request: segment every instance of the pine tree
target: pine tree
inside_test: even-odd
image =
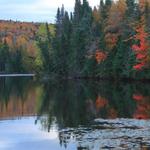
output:
[[[125,58],[126,48],[127,48],[125,44],[121,38],[120,36],[119,39],[119,40],[116,47],[116,52],[113,62],[113,73],[115,78],[117,79],[123,77],[123,71],[125,68],[125,62],[126,64],[125,60],[124,56]]]
[[[84,72],[83,73],[85,62],[86,62],[86,58],[85,57],[87,53],[87,49],[90,43],[91,39],[92,38],[88,35],[92,35],[92,10],[87,1],[88,0],[84,0],[82,5],[81,6],[80,1],[77,0],[75,6],[74,14],[73,25],[72,43],[72,47],[73,47],[72,51],[73,53],[72,57],[73,61],[74,75],[76,74],[76,76],[83,76]]]
[[[2,42],[0,45],[0,72],[7,72],[9,68],[8,69],[9,65],[8,67],[9,61],[9,48],[7,44],[6,39],[3,44]]]
[[[56,34],[57,32],[54,42],[54,50],[55,48],[54,55],[55,73],[60,76],[67,77],[69,76],[70,54],[70,44],[71,30],[72,24],[69,17],[68,12],[67,13],[64,9],[64,6],[62,6],[60,13],[59,15],[59,10],[57,14],[57,22],[58,23],[59,21],[59,24],[57,24],[56,25]],[[62,16],[60,17],[58,17],[58,16]]]
[[[74,15],[74,25],[75,23],[78,24],[81,18],[81,1],[80,0],[76,0],[75,2]]]
[[[131,19],[135,19],[133,18],[135,14],[135,10],[136,6],[135,0],[126,0],[127,8],[126,12],[126,16]]]
[[[112,3],[112,0],[105,0],[105,3],[106,7],[110,7]]]
[[[95,76],[99,75],[101,77],[128,78],[132,77],[135,78],[135,74],[138,74],[136,70],[142,70],[143,74],[147,74],[141,69],[145,68],[149,69],[150,59],[149,39],[150,39],[149,29],[150,19],[149,14],[150,8],[148,0],[139,0],[139,4],[134,0],[119,0],[114,2],[111,0],[100,0],[100,5],[98,8],[96,7],[92,10],[87,0],[79,1],[81,0],[76,0],[75,3],[74,12],[69,15],[65,10],[63,5],[57,10],[56,21],[55,27],[56,31],[55,37],[52,37],[51,33],[49,30],[48,24],[46,24],[46,40],[44,41],[41,40],[41,52],[43,59],[45,69],[55,73],[60,77],[86,77]],[[141,18],[145,21],[141,24]],[[138,31],[136,27],[136,26],[138,26]],[[95,57],[98,53],[98,55],[95,59]],[[144,38],[141,37],[144,35]],[[49,68],[53,68],[52,70]]]

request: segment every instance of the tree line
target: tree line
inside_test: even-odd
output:
[[[87,0],[79,1],[81,0],[76,0],[75,3],[74,12],[69,14],[64,8],[63,4],[57,11],[55,29],[55,34],[56,35],[52,36],[46,23],[47,36],[46,40],[38,39],[40,49],[43,60],[43,71],[48,73],[67,78],[69,77],[80,78],[85,77],[89,78],[93,77],[108,78],[139,78],[146,79],[150,78],[150,2],[147,0],[139,0],[138,2],[134,0],[119,0],[115,2],[111,0],[100,0],[100,5],[97,7],[91,8]]]
[[[150,79],[150,0],[120,0],[116,1],[110,0],[100,0],[99,6],[92,8],[89,4],[87,0],[75,0],[74,12],[68,13],[63,6],[57,10],[55,25],[51,25],[47,23],[44,26],[44,34],[36,33],[36,46],[37,44],[36,56],[31,64],[34,66],[31,70],[38,74],[64,78],[112,78],[116,79],[123,78]]]

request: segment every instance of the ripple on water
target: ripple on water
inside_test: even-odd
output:
[[[89,127],[88,128],[84,127],[66,129],[62,130],[60,130],[60,134],[64,139],[68,140],[67,142],[68,144],[70,139],[74,140],[78,146],[79,149],[84,150],[88,149],[92,150],[107,149],[134,149],[139,150],[143,148],[148,149],[150,148],[150,120],[125,119],[105,120],[103,119],[96,119],[93,124]]]

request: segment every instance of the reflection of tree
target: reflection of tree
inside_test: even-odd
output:
[[[0,117],[15,117],[24,115],[25,112],[27,114],[31,108],[33,111],[33,104],[32,104],[34,100],[32,102],[32,100],[35,96],[34,90],[33,83],[29,78],[22,78],[9,77],[5,78],[0,78],[0,109],[1,113]],[[32,112],[30,110],[30,113],[29,114]],[[25,102],[28,101],[27,103]],[[30,98],[30,102],[29,100]]]
[[[87,82],[89,83],[78,81],[58,81],[57,83],[49,82],[43,83],[43,89],[41,93],[40,100],[40,104],[38,112],[38,116],[48,115],[47,121],[42,120],[43,123],[47,124],[48,130],[49,130],[52,123],[55,118],[60,128],[66,127],[76,127],[79,125],[84,125],[88,123],[93,119],[99,117],[103,118],[128,117],[132,117],[133,112],[135,103],[132,99],[132,92],[133,90],[131,84],[112,84],[108,82],[100,82],[102,83],[94,82]]]
[[[9,78],[5,77],[7,78],[3,77],[5,78],[0,78],[0,86],[1,84],[0,89],[1,87],[0,92],[0,99],[5,101],[9,100],[10,95],[12,95],[12,94],[16,96],[17,97],[21,97],[23,100],[25,97],[25,95],[27,92],[28,87],[27,89],[28,84],[27,80],[29,79],[25,78],[27,79],[23,78],[11,78],[7,77]]]
[[[120,82],[119,83],[107,82],[102,82],[98,85],[98,93],[99,93],[96,100],[95,104],[98,112],[97,117],[109,119],[107,118],[131,118],[134,111],[135,105],[135,104],[132,100],[132,93],[134,89],[132,84]]]
[[[133,117],[137,119],[149,119],[150,117],[150,94],[149,85],[150,87],[149,83],[139,83],[135,85],[135,90],[134,88],[133,96],[132,96],[134,101],[136,102],[136,108],[133,114]]]
[[[102,82],[87,81],[89,82],[77,80],[75,81],[65,81],[49,82],[43,83],[42,87],[41,96],[39,97],[39,101],[40,105],[38,107],[38,120],[40,120],[44,128],[49,131],[52,126],[54,122],[58,125],[60,144],[66,147],[71,139],[76,139],[76,135],[83,134],[79,131],[79,127],[85,127],[83,126],[89,127],[95,118],[113,119],[118,118],[133,118],[136,111],[136,106],[139,102],[132,100],[137,96],[135,95],[133,96],[134,93],[137,93],[137,91],[141,91],[142,93],[147,91],[148,96],[148,86],[144,86],[144,84],[140,83],[133,83],[117,82],[119,83],[106,82],[100,81]],[[67,127],[69,128],[69,133],[62,130]],[[85,133],[86,131],[82,132]]]
[[[85,81],[82,82],[79,80],[75,81],[65,81],[49,82],[43,83],[42,88],[41,95],[39,98],[40,105],[38,107],[38,117],[45,115],[44,119],[41,120],[44,125],[50,130],[51,124],[55,119],[59,128],[68,127],[77,127],[80,125],[85,125],[89,124],[95,118],[132,118],[136,107],[136,103],[133,99],[133,93],[138,90],[136,89],[141,85],[137,84],[123,83],[100,82],[88,81],[88,83]]]
[[[65,126],[73,127],[77,126],[80,124],[86,124],[88,121],[90,117],[90,116],[87,109],[87,104],[86,100],[89,99],[87,94],[84,94],[88,91],[85,91],[85,89],[82,83],[79,82],[75,84],[74,82],[60,81],[60,82],[56,84],[54,83],[45,83],[43,86],[43,90],[42,95],[40,100],[42,101],[38,113],[40,114],[38,115],[48,114],[48,120],[49,124],[48,129],[49,129],[52,122],[54,118],[57,118],[57,122],[60,128],[67,127]]]
[[[141,94],[138,93],[133,95],[133,99],[138,103],[135,104],[137,104],[135,113],[134,113],[133,117],[137,119],[149,119],[150,117],[150,96],[144,96]]]

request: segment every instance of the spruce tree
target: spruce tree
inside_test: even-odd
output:
[[[120,37],[116,47],[116,52],[113,62],[113,74],[116,79],[123,77],[123,71],[125,68],[125,63],[126,63],[124,58],[126,51],[126,47],[122,39],[120,38],[122,37]]]
[[[85,56],[86,56],[89,45],[91,40],[91,36],[88,35],[92,35],[92,10],[87,1],[88,0],[84,0],[82,5],[81,6],[80,1],[76,0],[75,8],[74,12],[73,27],[72,41],[72,45],[73,49],[72,48],[73,56],[72,54],[73,62],[74,74],[77,74],[74,76],[83,76],[84,72],[84,67],[86,60]]]
[[[54,60],[55,72],[58,76],[67,77],[69,76],[69,67],[68,67],[70,63],[70,45],[71,27],[71,22],[68,14],[69,13],[64,10],[64,6],[62,6],[60,13],[58,10],[57,15],[56,33],[57,33],[55,37],[54,44]]]

